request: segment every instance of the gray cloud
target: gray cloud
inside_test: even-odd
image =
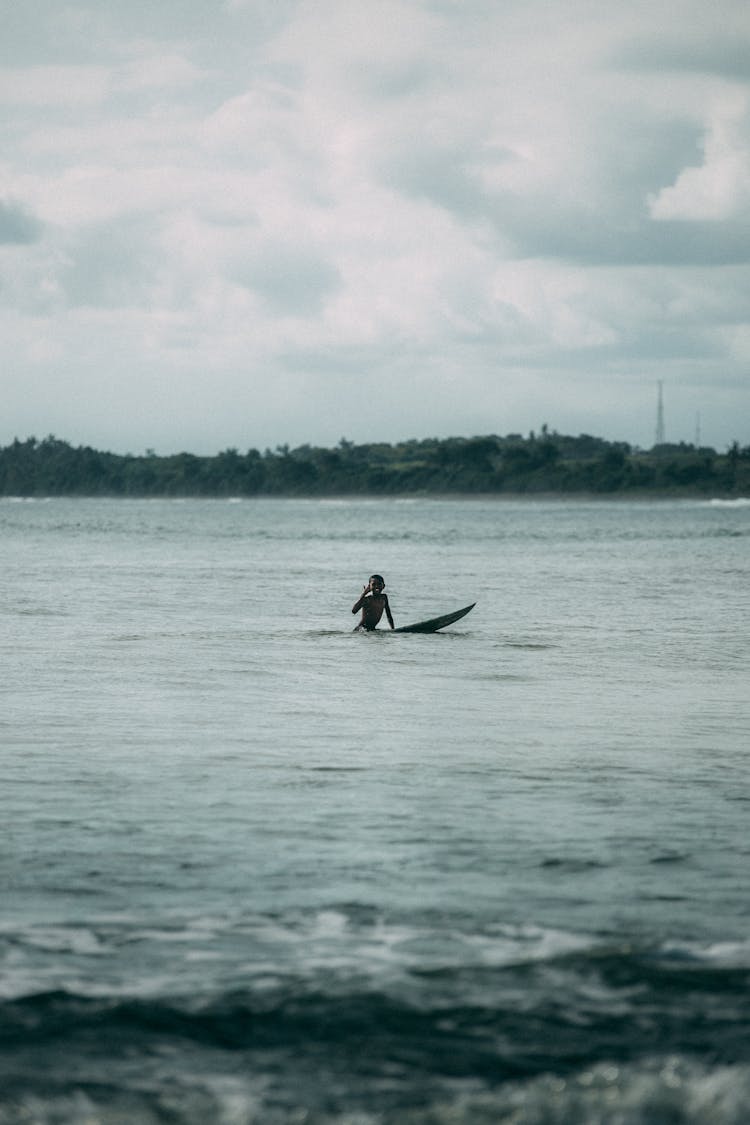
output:
[[[750,231],[741,223],[718,228],[714,222],[652,221],[645,217],[632,223],[620,222],[616,216],[607,221],[598,213],[570,208],[564,212],[542,215],[529,206],[519,206],[515,200],[509,200],[503,212],[507,221],[511,214],[513,249],[520,256],[555,258],[589,266],[618,265],[623,268],[646,265],[697,266],[715,267],[750,263]]]
[[[263,247],[252,259],[241,264],[232,271],[230,276],[242,285],[255,292],[280,315],[309,316],[319,313],[327,297],[339,290],[342,284],[338,269],[320,254],[280,243]]]
[[[147,225],[128,218],[115,223],[97,224],[85,228],[65,251],[65,263],[60,271],[60,283],[66,299],[72,306],[88,306],[113,309],[147,305],[154,286],[158,263],[153,242],[153,232]]]
[[[20,245],[34,243],[40,239],[42,232],[42,224],[25,210],[20,204],[0,201],[0,244],[11,245]]]
[[[435,148],[428,143],[413,141],[391,152],[379,172],[386,186],[418,198],[427,199],[463,219],[471,219],[490,216],[494,209],[491,196],[483,190],[476,174],[471,167],[475,151],[467,143]]]
[[[638,37],[620,46],[610,57],[613,65],[637,71],[663,72],[672,70],[698,74],[714,74],[733,81],[746,82],[748,77],[748,59],[750,55],[750,36],[745,28],[744,34],[740,31],[729,35],[707,30],[704,37],[682,37],[680,31],[676,31],[674,39],[664,35],[648,38]]]

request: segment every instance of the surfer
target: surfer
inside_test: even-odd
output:
[[[385,581],[382,576],[376,574],[371,576],[360,597],[352,608],[352,613],[362,612],[361,620],[355,628],[359,630],[373,631],[376,627],[385,611],[391,630],[395,628],[389,604],[388,597],[384,592]]]

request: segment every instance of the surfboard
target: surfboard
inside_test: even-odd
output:
[[[396,628],[393,632],[424,633],[430,633],[435,632],[459,620],[471,611],[477,603],[473,603],[465,607],[450,613],[427,620],[409,625]]]

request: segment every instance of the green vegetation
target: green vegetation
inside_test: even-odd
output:
[[[647,452],[587,435],[571,437],[549,432],[544,426],[540,434],[413,440],[392,445],[383,443],[356,445],[343,439],[334,449],[307,446],[241,453],[232,448],[209,458],[183,453],[168,456],[111,454],[69,444],[51,436],[41,441],[31,438],[0,449],[0,496],[295,496],[440,494],[568,494],[706,496],[729,497],[750,494],[750,446],[740,448],[736,441],[726,453],[683,443],[660,445]]]

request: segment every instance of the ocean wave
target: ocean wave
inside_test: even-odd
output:
[[[487,925],[482,931],[464,931],[459,924],[387,922],[354,905],[289,916],[243,915],[179,918],[162,925],[128,914],[99,919],[91,926],[2,926],[7,977],[20,972],[0,1008],[0,1125],[27,1120],[43,1125],[173,1122],[237,1125],[311,1125],[480,1125],[498,1122],[558,1125],[676,1120],[704,1125],[741,1125],[750,1094],[750,1034],[747,1027],[749,942],[699,943],[671,940],[651,943],[530,926]]]
[[[181,1042],[203,1047],[248,1051],[282,1048],[298,1054],[314,1043],[341,1054],[366,1041],[371,1065],[401,1057],[415,1065],[462,1077],[479,1074],[501,1078],[550,1070],[561,1075],[576,1069],[584,1057],[592,1064],[611,1057],[627,1062],[658,1051],[691,1053],[727,1063],[750,1060],[750,1036],[745,1021],[749,977],[746,967],[712,949],[700,958],[667,948],[637,951],[615,945],[512,965],[441,965],[427,961],[379,985],[365,972],[355,973],[331,963],[301,975],[266,961],[233,973],[231,988],[199,988],[200,972],[209,973],[210,963],[199,961],[180,992],[172,981],[161,979],[162,991],[140,992],[137,982],[130,995],[120,987],[94,992],[70,978],[68,987],[29,992],[0,1003],[0,1041],[6,1050],[56,1041],[125,1040],[134,1045]]]
[[[285,1066],[269,1053],[264,1064],[247,1067],[218,1058],[202,1059],[176,1052],[169,1057],[138,1060],[138,1070],[117,1060],[103,1073],[77,1059],[67,1076],[45,1077],[32,1086],[21,1076],[4,1085],[0,1095],[0,1125],[83,1125],[156,1125],[167,1120],[176,1125],[365,1125],[545,1125],[645,1125],[675,1121],[685,1125],[745,1125],[750,1097],[750,1066],[710,1066],[681,1055],[666,1055],[624,1065],[611,1061],[583,1067],[565,1077],[549,1074],[522,1077],[497,1085],[478,1078],[461,1082],[439,1074],[410,1084],[394,1062],[386,1078],[374,1083],[356,1069],[348,1073],[321,1054],[312,1065]]]
[[[574,991],[577,980],[596,974],[604,982],[628,978],[637,985],[645,979],[670,993],[680,970],[692,981],[699,970],[712,975],[713,987],[723,992],[727,977],[750,970],[750,941],[743,938],[702,943],[672,936],[648,945],[635,939],[559,929],[547,926],[469,921],[461,915],[424,913],[420,920],[382,917],[375,908],[354,902],[311,911],[290,911],[279,915],[239,911],[206,915],[177,912],[157,918],[136,913],[105,915],[74,923],[0,923],[0,957],[5,959],[0,980],[0,1002],[20,1001],[37,992],[81,993],[92,998],[155,998],[180,994],[187,978],[202,994],[215,993],[220,982],[230,978],[250,992],[259,981],[277,980],[292,992],[316,991],[338,996],[352,990],[413,998],[426,1007],[440,994],[491,1006],[517,976],[533,984],[546,973],[562,973]],[[594,860],[549,858],[540,861],[554,870],[589,870]],[[360,766],[320,766],[320,774],[358,774]],[[669,852],[657,860],[675,862],[682,857]],[[201,963],[202,981],[190,966]],[[215,963],[215,976],[210,976],[208,963]]]
[[[422,923],[383,919],[367,907],[354,903],[315,911],[275,916],[247,913],[195,917],[178,914],[158,921],[135,915],[97,918],[89,924],[0,924],[0,953],[13,951],[0,978],[0,999],[17,1000],[35,991],[82,991],[88,996],[149,996],[178,991],[188,963],[209,959],[217,962],[217,971],[247,982],[276,977],[294,982],[334,982],[340,990],[355,981],[385,992],[417,986],[427,973],[443,974],[447,984],[455,974],[488,972],[543,963],[598,949],[598,937],[533,925],[490,925],[466,928],[460,919],[425,917]],[[325,775],[335,771],[328,765],[319,771]],[[360,772],[356,767],[346,766],[344,773]]]

